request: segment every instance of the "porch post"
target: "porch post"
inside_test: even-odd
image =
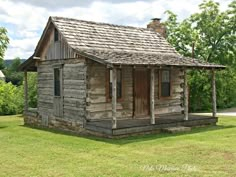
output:
[[[217,108],[216,105],[216,92],[215,77],[215,70],[212,70],[212,116],[215,117],[216,117]]]
[[[155,124],[155,114],[154,109],[155,109],[154,105],[155,107],[154,103],[155,105],[154,94],[154,84],[155,86],[154,82],[155,78],[154,68],[151,68],[150,71],[150,112],[151,124]]]
[[[24,102],[25,100],[24,105],[24,110],[27,111],[28,109],[28,82],[27,75],[27,71],[24,71]]]
[[[116,112],[117,96],[117,72],[116,68],[113,68],[112,71],[112,127],[113,129],[117,128]]]
[[[187,76],[187,72],[185,68],[184,73],[184,120],[188,120],[188,89]]]

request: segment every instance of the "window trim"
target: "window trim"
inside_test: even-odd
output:
[[[56,98],[61,98],[63,96],[62,93],[62,68],[60,67],[53,67],[53,96]],[[60,86],[60,95],[55,95],[55,69],[58,69],[59,71],[60,83],[59,88]]]
[[[109,68],[107,69],[106,70],[106,102],[111,102],[112,100],[112,98],[110,98],[110,85],[109,87],[110,79],[110,70],[111,70],[113,69]],[[117,98],[117,102],[119,102],[123,101],[124,85],[123,76],[123,72],[122,68],[120,68],[116,69],[121,71],[121,98]]]
[[[54,42],[59,42],[59,32],[55,27],[54,30]],[[56,39],[57,39],[57,40],[56,41]]]
[[[162,69],[164,70],[159,70],[158,76],[159,74],[158,81],[158,93],[159,99],[168,99],[172,97],[172,74],[171,70],[167,69]],[[170,95],[168,96],[162,96],[161,92],[162,90],[162,84],[161,86],[162,82],[162,71],[169,71],[170,86]]]

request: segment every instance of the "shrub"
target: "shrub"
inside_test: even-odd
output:
[[[8,115],[22,113],[23,109],[23,101],[24,103],[23,95],[23,91],[22,86],[16,87],[18,86],[15,86],[11,83],[6,83],[2,81],[0,81],[0,115]]]

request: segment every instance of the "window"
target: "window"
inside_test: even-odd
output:
[[[117,69],[117,99],[120,99],[122,96],[122,74],[121,69]],[[108,89],[109,93],[109,97],[111,100],[112,96],[112,71],[110,68],[109,73],[109,91]]]
[[[57,41],[59,41],[59,34],[57,29],[55,27],[54,32],[54,39],[55,43]]]
[[[161,73],[160,76],[160,96],[163,97],[169,97],[171,94],[171,87],[170,82],[171,84],[170,79],[171,81],[170,75],[170,71],[168,70],[163,70],[159,73]]]
[[[60,81],[61,80],[60,73],[60,69],[59,68],[55,68],[54,71],[54,96],[61,96],[61,92]]]

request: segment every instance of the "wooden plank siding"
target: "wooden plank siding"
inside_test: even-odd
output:
[[[179,113],[183,111],[183,91],[184,75],[183,71],[179,69],[171,69],[171,96],[167,98],[160,98],[158,93],[159,85],[159,81],[158,83],[159,77],[159,70],[155,70],[155,100],[158,100],[156,101],[155,102],[155,114],[157,115],[162,114],[166,114]]]
[[[88,119],[102,119],[111,118],[112,116],[112,107],[111,100],[107,101],[106,96],[106,83],[107,79],[106,75],[108,68],[105,66],[95,62],[88,60],[87,65],[87,76],[88,79],[87,84],[88,91],[87,100],[87,107],[86,107]],[[122,80],[123,88],[122,93],[122,97],[123,98],[118,101],[116,106],[117,112],[116,114],[117,118],[132,118],[133,114],[132,109],[133,111],[133,90],[132,67],[123,67],[122,70]]]
[[[51,60],[52,59],[61,59],[72,58],[76,58],[76,53],[67,43],[64,39],[62,35],[59,32],[58,37],[58,41],[54,41],[54,27],[53,27],[50,34],[49,34],[46,42],[45,43],[45,47],[44,47],[40,57],[41,58],[44,60],[45,59]]]
[[[64,81],[64,117],[67,118],[71,119],[75,119],[81,123],[82,124],[85,118],[86,112],[85,113],[86,101],[86,73],[87,69],[85,63],[86,62],[82,60],[75,64],[65,64],[64,67],[63,71],[64,71],[63,75]]]
[[[53,115],[53,87],[53,69],[49,62],[40,62],[37,69],[38,75],[38,112],[39,114],[42,118],[43,119],[47,117],[52,117]]]
[[[55,114],[53,110],[54,100],[54,87],[53,72],[54,66],[58,64],[62,64],[63,69],[62,70],[62,76],[63,86],[62,90],[63,94],[63,113],[61,119],[66,119],[75,120],[80,123],[83,124],[84,119],[86,114],[85,112],[86,96],[86,71],[87,71],[84,58],[56,60],[45,60],[39,63],[38,70],[38,110],[39,114],[42,118],[45,117],[54,118]]]
[[[87,96],[86,103],[87,118],[92,120],[103,119],[111,119],[112,115],[112,107],[111,100],[107,101],[106,96],[106,85],[107,79],[106,75],[108,68],[101,64],[88,60],[87,65]],[[183,90],[182,85],[184,81],[183,78],[183,72],[179,69],[172,69],[171,72],[171,96],[165,99],[159,97],[158,90],[159,84],[158,82],[159,70],[155,69],[154,95],[155,101],[154,107],[155,111],[155,115],[164,114],[168,114],[181,113],[183,109]],[[133,118],[133,67],[122,67],[122,72],[123,86],[122,95],[122,99],[118,100],[116,108],[117,108],[117,119]]]

